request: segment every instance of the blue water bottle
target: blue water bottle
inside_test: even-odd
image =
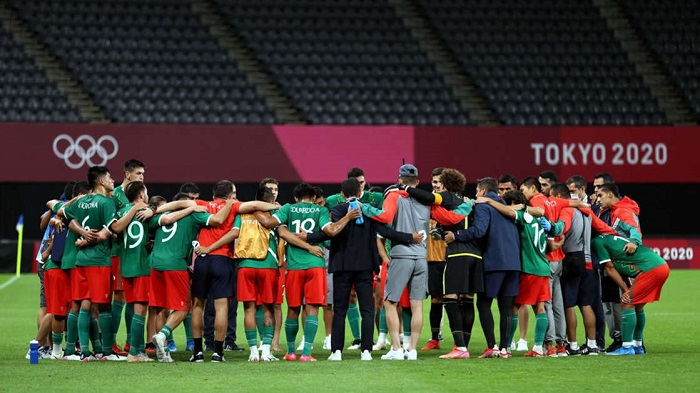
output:
[[[349,209],[353,209],[360,208],[360,205],[357,199],[353,197],[348,200],[349,204]],[[364,224],[364,220],[363,215],[360,215],[360,217],[356,219],[355,223],[358,225]]]
[[[39,362],[39,349],[38,342],[34,339],[30,341],[30,364],[38,364]]]

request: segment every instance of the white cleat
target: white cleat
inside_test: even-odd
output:
[[[250,354],[248,360],[250,362],[258,362],[260,361],[260,357],[257,347],[252,347],[250,350]]]
[[[59,351],[61,352],[52,352],[50,359],[54,360],[63,359],[64,357],[64,351]]]
[[[326,350],[331,350],[331,335],[328,335],[324,340],[323,349]]]
[[[516,351],[522,351],[526,352],[530,349],[528,349],[528,344],[527,340],[519,339],[517,343]]]
[[[165,342],[166,338],[164,334],[160,332],[159,332],[152,336],[152,341],[155,346],[157,359],[162,362],[163,357],[164,359],[165,353]]]
[[[128,358],[124,356],[120,356],[114,353],[111,354],[104,357],[103,356],[103,360],[112,361],[126,361],[127,359]]]
[[[390,351],[384,355],[380,356],[382,360],[405,360],[404,353],[404,349],[402,348],[395,350],[394,351],[392,347],[392,349],[388,350]]]
[[[263,362],[271,362],[278,361],[280,360],[273,355],[274,354],[268,353],[270,354],[265,354],[261,355],[260,360]]]
[[[331,353],[331,354],[328,358],[329,361],[342,361],[342,353],[340,350],[336,350],[336,351]]]
[[[373,345],[372,350],[374,351],[381,350],[385,350],[387,347],[387,342],[385,341],[378,341],[377,343]]]
[[[417,360],[417,350],[415,349],[409,351],[405,351],[405,359],[408,360]]]
[[[304,338],[306,337],[302,336],[301,341],[297,348],[296,347],[296,351],[303,351],[304,347]]]
[[[70,355],[66,355],[61,359],[68,361],[80,361],[80,354],[76,352],[76,353]]]
[[[361,354],[361,360],[364,361],[371,361],[372,359],[371,353],[367,350],[363,350]]]
[[[173,363],[174,361],[171,357],[170,353],[169,352],[165,352],[160,360],[159,358],[158,361],[158,362],[165,363]]]

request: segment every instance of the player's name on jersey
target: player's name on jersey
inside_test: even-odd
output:
[[[304,214],[315,213],[320,212],[320,208],[318,206],[312,207],[304,207],[292,206],[290,210],[293,213],[300,213]]]
[[[260,223],[255,219],[242,219],[241,222],[241,224],[257,225]]]
[[[85,210],[90,209],[94,209],[98,207],[98,203],[94,201],[90,202],[80,202],[78,205],[79,208]]]

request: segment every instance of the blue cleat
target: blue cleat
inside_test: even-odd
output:
[[[645,346],[633,346],[635,355],[642,355],[646,354],[644,347]]]
[[[635,349],[631,346],[627,347],[623,347],[611,352],[606,352],[606,355],[611,355],[615,356],[622,355],[635,355]]]
[[[186,351],[193,351],[194,349],[194,344],[193,340],[188,340],[186,344]]]
[[[168,342],[167,347],[170,353],[171,352],[177,352],[178,350],[176,345],[174,341],[173,342],[172,340]]]

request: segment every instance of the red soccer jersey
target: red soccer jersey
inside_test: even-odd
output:
[[[566,199],[547,197],[543,194],[539,193],[529,200],[530,206],[541,208],[545,211],[545,217],[552,222],[557,222],[562,209],[569,206],[569,200]],[[562,261],[564,257],[564,251],[560,248],[558,249],[547,253],[546,256],[549,261]],[[555,240],[560,241],[562,236],[557,236]]]
[[[235,218],[242,203],[240,201],[234,203],[230,213],[228,216],[220,226],[211,228],[206,227],[201,229],[199,233],[198,240],[201,246],[210,246],[232,229]],[[220,199],[212,201],[196,200],[197,205],[203,206],[207,207],[208,212],[212,214],[218,213],[226,205],[226,200]],[[217,255],[226,256],[232,259],[234,250],[234,242],[212,251],[209,255]]]

